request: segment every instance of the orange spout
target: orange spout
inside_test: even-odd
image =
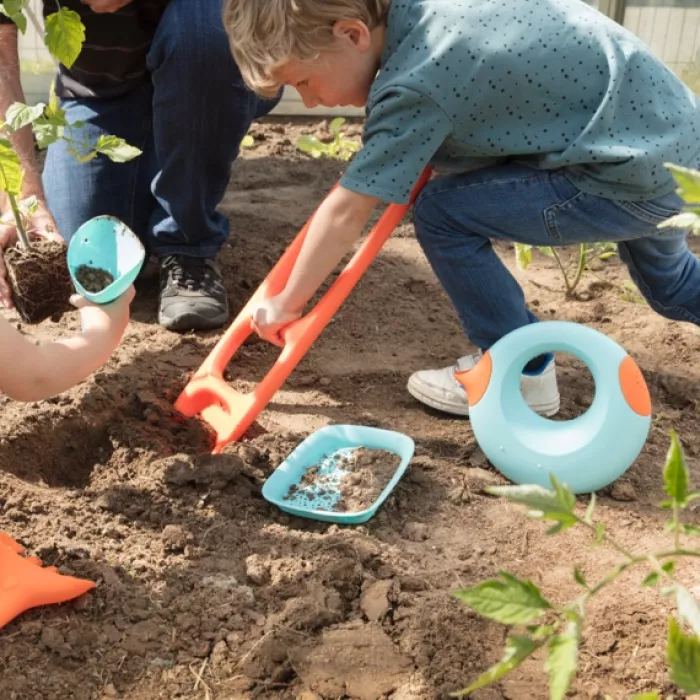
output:
[[[486,350],[476,365],[472,369],[455,372],[455,377],[466,390],[468,402],[470,407],[476,406],[483,397],[488,387],[492,372],[492,359],[490,353]]]

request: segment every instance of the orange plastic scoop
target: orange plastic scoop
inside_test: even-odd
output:
[[[0,532],[0,629],[24,611],[38,606],[62,603],[80,596],[96,587],[93,582],[59,574],[54,567],[43,568],[40,559],[21,556],[24,548],[4,533]]]
[[[285,344],[272,368],[254,390],[246,394],[234,390],[223,380],[223,371],[247,337],[252,333],[251,322],[252,308],[257,302],[280,293],[284,288],[296,261],[313,217],[305,225],[184,389],[175,404],[176,409],[184,415],[190,417],[200,414],[202,419],[212,427],[216,435],[216,442],[213,452],[218,454],[228,442],[239,440],[276,393],[342,304],[401,220],[430,176],[430,170],[426,169],[417,183],[407,205],[389,205],[364,242],[325,294],[305,316],[291,324],[284,331]]]

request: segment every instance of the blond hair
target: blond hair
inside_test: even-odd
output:
[[[333,27],[337,21],[352,19],[362,21],[371,29],[385,22],[388,13],[391,0],[223,0],[223,22],[228,34],[233,54],[245,82],[258,94],[269,97],[275,95],[280,86],[273,76],[275,70],[292,60],[311,60],[333,43]]]

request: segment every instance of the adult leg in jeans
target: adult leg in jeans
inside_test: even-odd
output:
[[[432,181],[421,194],[416,204],[414,218],[418,238],[430,263],[455,307],[467,335],[479,349],[486,349],[510,331],[537,320],[527,309],[521,288],[493,250],[491,238],[543,246],[608,241],[622,242],[623,260],[630,250],[636,262],[635,281],[646,284],[661,306],[655,307],[667,316],[693,321],[700,315],[700,265],[677,235],[658,236],[657,224],[679,210],[682,201],[674,194],[644,203],[615,202],[580,192],[562,172],[546,172],[511,164]],[[409,389],[413,395],[438,408],[460,414],[467,414],[465,398],[453,376],[454,368],[415,373],[409,381]],[[462,368],[472,366],[475,358],[461,358]],[[544,382],[543,374],[528,383]],[[672,245],[650,242],[676,240]],[[658,257],[662,248],[669,259]],[[551,372],[554,382],[552,363],[545,370]],[[531,405],[541,400],[535,395]]]
[[[226,293],[220,274],[212,261],[229,235],[228,219],[216,211],[228,184],[231,166],[238,153],[240,143],[254,118],[265,115],[277,101],[262,101],[246,88],[233,60],[220,17],[220,0],[172,0],[161,20],[148,59],[153,83],[116,98],[72,100],[63,102],[69,121],[85,121],[85,126],[75,130],[75,140],[94,143],[101,134],[114,134],[141,148],[144,154],[129,163],[112,163],[102,156],[86,164],[77,163],[63,143],[50,146],[44,173],[44,186],[49,207],[64,238],[69,239],[83,222],[96,215],[109,214],[121,219],[141,237],[149,252],[161,258],[161,295],[159,321],[168,328],[178,330],[213,328],[224,324],[229,316]]]
[[[269,111],[276,102],[263,102],[247,88],[233,59],[221,18],[221,0],[171,0],[159,24],[148,58],[154,88],[153,107],[153,136],[156,171],[150,185],[155,202],[150,222],[151,248],[161,260],[161,297],[159,317],[161,324],[173,330],[219,327],[228,320],[228,304],[222,278],[213,261],[229,234],[227,217],[216,211],[229,181],[231,166],[239,150],[239,146],[253,119]]]

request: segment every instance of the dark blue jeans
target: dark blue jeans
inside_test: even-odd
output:
[[[197,257],[215,257],[229,234],[228,218],[216,211],[229,181],[231,166],[252,120],[269,112],[277,101],[261,101],[244,84],[233,59],[221,19],[221,0],[171,0],[160,22],[147,59],[152,83],[119,98],[66,100],[63,104],[69,120],[86,122],[74,135],[78,140],[95,142],[101,134],[116,134],[144,152],[130,163],[114,163],[101,156],[85,164],[78,163],[61,142],[49,148],[43,177],[47,203],[65,240],[69,240],[81,224],[94,216],[108,214],[123,220],[140,236],[150,253],[160,256],[179,253]]]
[[[675,192],[651,201],[634,202],[610,200],[583,193],[560,171],[541,171],[515,164],[505,164],[456,176],[434,179],[422,191],[415,205],[414,218],[418,239],[435,273],[453,303],[467,336],[479,348],[486,349],[511,331],[538,320],[527,308],[521,287],[494,251],[491,240],[499,239],[539,246],[555,246],[610,241],[618,243],[619,253],[637,287],[653,309],[670,319],[700,324],[700,262],[687,247],[687,232],[670,229],[657,230],[658,224],[679,211],[684,203]]]

